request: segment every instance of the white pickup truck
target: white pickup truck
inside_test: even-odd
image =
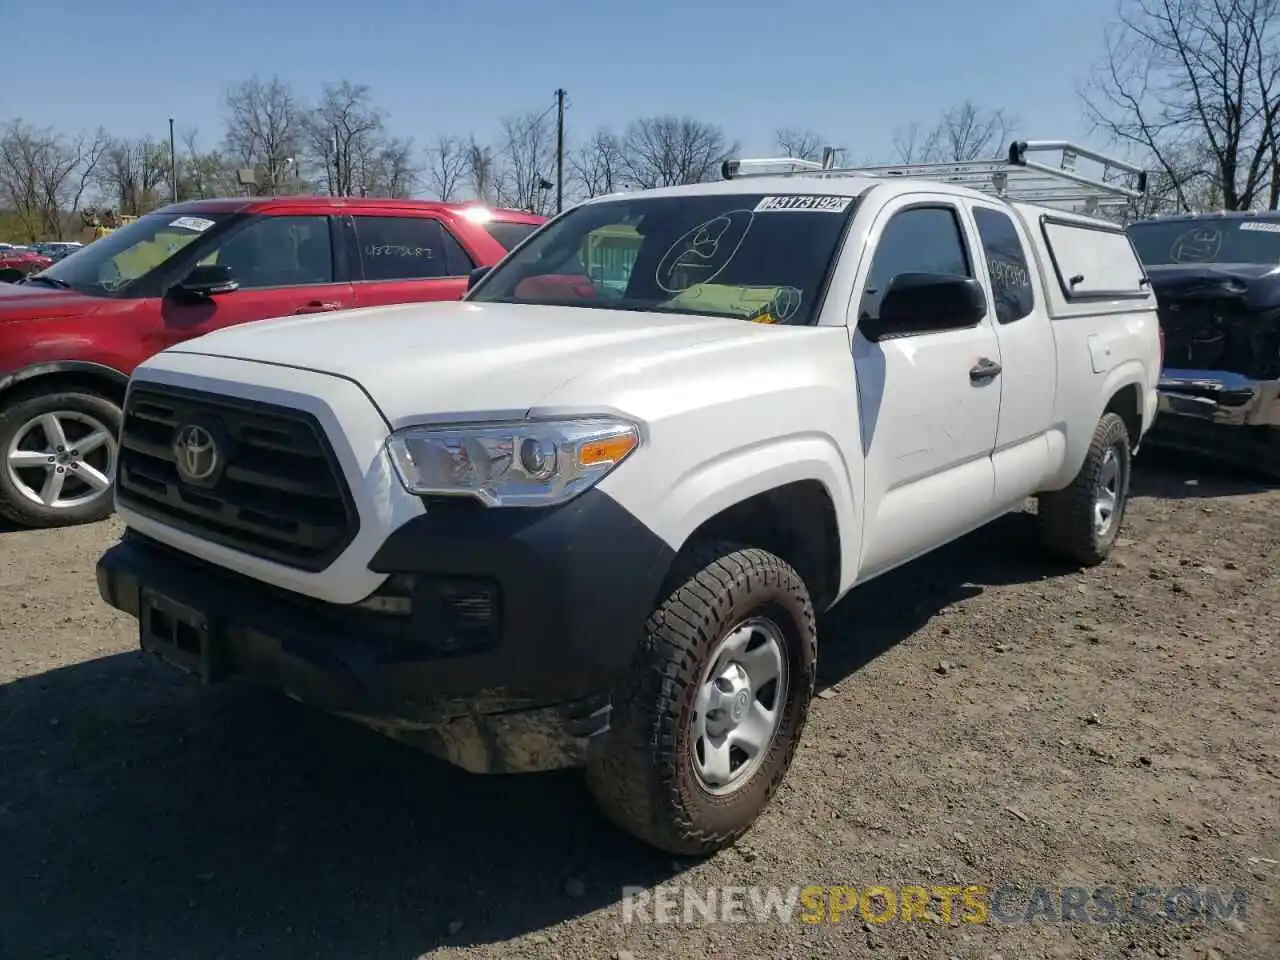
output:
[[[1105,221],[1009,200],[946,180],[829,169],[754,176],[745,161],[727,164],[725,181],[603,197],[578,205],[533,234],[456,303],[384,307],[235,326],[168,349],[136,369],[125,401],[116,504],[128,530],[96,567],[102,598],[140,621],[140,647],[204,677],[254,680],[485,773],[585,765],[590,789],[610,819],[650,844],[680,854],[705,854],[735,841],[757,818],[788,769],[808,714],[820,644],[815,617],[857,586],[1038,498],[1047,547],[1084,565],[1106,559],[1123,518],[1133,453],[1154,418],[1161,353],[1154,298],[1126,233]],[[607,233],[616,281],[595,277],[593,239]],[[1017,145],[997,179],[1033,169]]]

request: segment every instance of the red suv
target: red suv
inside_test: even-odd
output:
[[[465,292],[471,270],[491,266],[546,219],[532,214],[467,205],[395,200],[309,197],[205,200],[172,205],[145,216],[19,282],[0,287],[0,514],[27,526],[50,527],[102,519],[110,514],[121,404],[131,370],[151,355],[177,343],[229,325],[285,316],[395,303],[457,299]]]

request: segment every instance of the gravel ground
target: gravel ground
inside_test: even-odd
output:
[[[1081,575],[1047,565],[1037,554],[1028,515],[1016,515],[858,591],[822,625],[822,691],[790,778],[759,826],[736,848],[702,863],[677,863],[638,847],[601,824],[572,773],[510,779],[471,777],[351,725],[264,692],[229,685],[207,690],[135,653],[134,623],[98,602],[91,565],[120,529],[115,521],[70,531],[0,532],[0,956],[7,958],[395,958],[423,956],[601,958],[1063,958],[1272,958],[1280,957],[1280,654],[1280,491],[1233,479],[1203,464],[1143,456],[1123,538],[1111,563]],[[700,893],[727,885],[879,884],[1193,886],[1245,887],[1247,912],[1224,922],[1134,924],[866,923],[854,911],[837,923],[622,923],[623,887],[685,883]]]

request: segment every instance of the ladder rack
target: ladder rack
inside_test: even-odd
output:
[[[724,179],[767,176],[809,176],[821,178],[845,176],[908,177],[967,186],[1005,199],[1042,204],[1078,204],[1091,211],[1101,207],[1123,206],[1146,195],[1147,173],[1140,168],[1067,141],[1013,141],[1004,159],[837,168],[833,164],[834,151],[828,150],[823,162],[789,158],[748,158],[724,161],[721,172]],[[1076,165],[1082,159],[1100,165],[1101,172],[1094,176],[1077,172]],[[1058,164],[1027,158],[1028,153],[1059,153]]]

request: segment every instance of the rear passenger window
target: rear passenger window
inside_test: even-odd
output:
[[[439,278],[459,275],[451,267],[445,232],[438,220],[418,217],[377,217],[355,216],[354,223],[365,280],[374,281]],[[456,246],[451,235],[448,239]]]
[[[464,276],[470,273],[477,265],[447,228],[441,228],[442,244],[445,255],[449,276]]]
[[[1015,225],[1009,216],[999,211],[984,207],[975,207],[973,211],[987,264],[995,303],[997,321],[1003,324],[1012,323],[1029,315],[1035,307],[1035,297],[1025,250]]]

